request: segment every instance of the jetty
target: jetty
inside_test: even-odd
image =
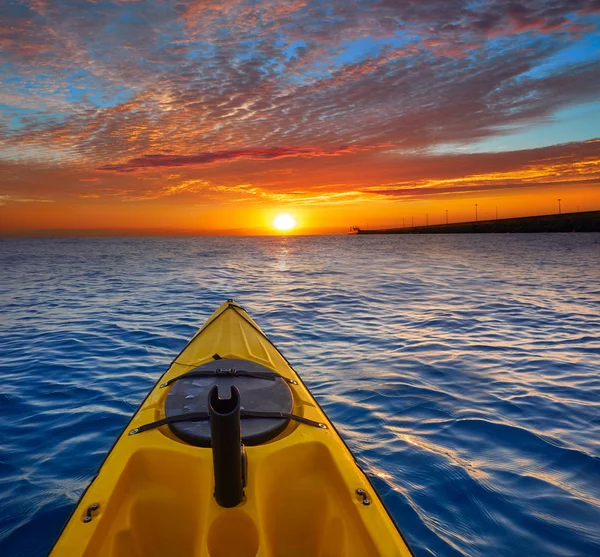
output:
[[[553,232],[557,233],[574,232],[600,232],[600,211],[581,212],[513,218],[509,218],[444,224],[434,224],[422,226],[414,226],[399,228],[365,230],[358,227],[352,227],[349,233],[362,235],[367,234],[454,234],[477,233],[544,233]]]

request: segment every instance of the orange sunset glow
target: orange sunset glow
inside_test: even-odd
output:
[[[342,233],[351,225],[371,228],[444,222],[470,221],[478,204],[480,219],[557,213],[558,197],[564,213],[600,209],[600,121],[598,12],[594,2],[564,3],[550,10],[544,0],[532,2],[522,10],[492,1],[474,9],[461,2],[430,1],[418,3],[374,3],[363,9],[335,0],[323,14],[318,3],[292,2],[125,3],[109,1],[61,9],[61,4],[29,1],[8,9],[0,41],[6,64],[1,75],[0,124],[0,233],[5,235],[102,233],[113,234],[293,234]],[[279,214],[293,214],[296,223],[286,228],[272,224]]]

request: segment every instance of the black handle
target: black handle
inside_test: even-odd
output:
[[[229,399],[219,399],[217,384],[209,392],[208,398],[209,416],[211,432],[211,441],[215,482],[214,496],[218,504],[223,507],[234,507],[241,503],[244,495],[245,464],[244,454],[241,437],[240,410],[240,394],[238,389],[232,384]]]

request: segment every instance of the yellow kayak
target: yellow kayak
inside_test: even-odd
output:
[[[329,420],[295,371],[245,311],[231,300],[221,305],[183,350],[148,395],[107,456],[98,473],[79,502],[50,553],[51,557],[311,557],[364,556],[409,557],[413,555],[374,489]]]

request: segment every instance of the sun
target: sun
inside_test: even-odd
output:
[[[276,216],[273,222],[273,226],[278,230],[283,232],[291,230],[296,227],[296,222],[293,216],[286,214],[280,214]]]

